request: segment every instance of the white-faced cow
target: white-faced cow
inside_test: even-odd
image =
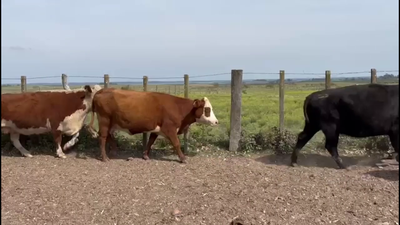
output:
[[[62,133],[74,137],[62,147],[66,150],[76,144],[78,140],[79,132],[83,126],[85,119],[91,108],[93,96],[102,87],[95,85],[92,89],[88,84],[84,88],[74,89],[45,91],[20,93],[16,94],[2,94],[1,101],[1,127],[2,133],[9,133],[12,143],[20,152],[23,156],[32,157],[31,153],[22,146],[19,140],[20,134],[24,135],[41,134],[49,132],[52,133],[57,146],[56,152],[58,157],[62,158],[66,157],[61,146]]]
[[[382,135],[388,135],[395,152],[398,153],[399,136],[399,85],[365,84],[367,85],[357,85],[319,91],[313,93],[306,97],[303,108],[305,120],[305,126],[302,132],[298,136],[297,142],[292,154],[291,161],[292,166],[297,166],[297,161],[298,153],[311,138],[321,129],[324,134],[326,139],[325,146],[341,170],[346,168],[339,156],[337,146],[338,146],[339,134],[343,134],[354,137],[366,137]],[[397,155],[395,160],[399,161],[399,156]]]
[[[129,90],[111,89],[103,89],[96,93],[93,100],[93,109],[92,119],[89,124],[88,128],[94,137],[98,135],[93,128],[94,114],[96,112],[99,126],[100,144],[102,161],[109,161],[105,148],[107,140],[111,144],[114,154],[116,150],[116,144],[113,135],[114,131],[119,130],[124,131],[132,135],[147,132],[151,133],[144,153],[143,158],[147,160],[151,147],[159,135],[169,139],[173,146],[182,163],[185,163],[185,157],[180,148],[180,142],[177,135],[184,133],[192,123],[196,122],[204,124],[215,125],[219,123],[214,113],[210,101],[206,98],[192,100],[163,93],[151,92],[141,92]]]

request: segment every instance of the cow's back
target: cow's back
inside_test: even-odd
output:
[[[120,127],[126,128],[133,127],[138,130],[150,130],[159,125],[166,120],[170,120],[171,122],[183,120],[182,119],[181,111],[182,107],[192,107],[192,101],[190,100],[162,93],[150,92],[142,92],[138,91],[113,89],[104,89],[96,94],[93,102],[94,110],[99,114],[107,117]]]
[[[309,97],[306,101],[310,102],[311,110],[308,108],[308,117],[318,118],[323,121],[330,122],[338,121],[341,133],[353,136],[360,136],[358,137],[384,134],[390,131],[394,123],[398,122],[399,110],[398,85],[389,85],[369,84],[363,85],[351,86],[325,90],[313,93]]]
[[[39,92],[16,94],[3,94],[1,99],[2,103],[1,113],[2,121],[12,121],[17,127],[24,128],[35,128],[47,126],[50,123],[57,123],[63,120],[66,115],[69,115],[79,109],[85,109],[85,107],[82,103],[82,101],[85,96],[85,92],[83,91],[72,94],[68,94],[64,92]]]

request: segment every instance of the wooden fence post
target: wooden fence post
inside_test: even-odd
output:
[[[241,136],[241,122],[242,88],[242,80],[243,70],[231,70],[231,101],[230,124],[230,128],[229,147],[229,151],[238,151],[240,146],[239,147]]]
[[[67,82],[67,75],[66,74],[62,74],[61,79],[62,77],[62,86],[66,91],[66,87],[68,83]]]
[[[371,71],[371,83],[377,83],[377,74],[376,69],[372,68]]]
[[[108,74],[104,74],[104,88],[108,88],[109,86],[109,75]]]
[[[188,74],[184,74],[184,98],[189,98],[189,76]],[[183,152],[186,153],[188,149],[188,139],[189,127],[184,133],[184,145]]]
[[[146,149],[146,147],[148,139],[148,134],[149,133],[145,132],[143,134],[143,140],[142,138],[143,146],[143,151],[147,150]],[[147,92],[148,88],[148,78],[147,76],[143,76],[143,91],[146,92]]]
[[[26,83],[27,85],[26,80],[26,76],[21,76],[21,86],[20,84],[21,88],[21,91],[22,93],[27,91],[27,87]]]
[[[326,70],[325,73],[325,89],[330,89],[331,87],[331,72],[330,70]]]
[[[284,94],[285,76],[285,72],[284,70],[280,70],[279,75],[280,73],[279,90],[279,128],[280,132],[283,132],[284,128]]]

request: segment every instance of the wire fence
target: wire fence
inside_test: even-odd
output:
[[[190,75],[190,88],[191,92],[196,91],[207,93],[230,85],[230,80],[226,79],[231,73],[226,72],[224,73],[214,73],[208,74]],[[129,89],[142,90],[140,86],[144,77],[114,76],[107,75],[102,76],[74,75],[68,75],[69,80],[87,80],[87,82],[74,82],[75,86],[80,86],[84,84],[104,84],[106,77],[110,77],[110,85],[120,87],[125,86]],[[15,83],[15,81],[21,81],[20,85],[14,85],[23,88],[24,82],[26,91],[38,91],[50,89],[62,89],[62,82],[59,83],[49,82],[49,79],[59,79],[61,76],[41,76],[33,77],[21,76],[20,78],[12,77],[1,77],[2,84],[9,82]],[[171,76],[169,77],[155,76],[148,78],[149,91],[163,92],[176,95],[182,94],[184,82],[183,76]],[[279,76],[280,72],[248,72],[244,71],[243,74],[244,83],[248,85],[258,85],[262,84],[266,85],[279,84]],[[324,82],[328,71],[323,72],[285,72],[285,83],[315,82],[313,86],[317,86],[317,81]],[[363,83],[367,81],[366,77],[371,75],[371,71],[349,71],[347,72],[330,72],[330,78],[334,80],[333,82],[356,81]],[[398,74],[398,70],[374,70],[377,77],[395,73]],[[24,91],[23,89],[12,88],[12,84],[1,85],[7,88],[1,93]],[[377,83],[383,83],[391,79],[391,77],[384,77],[383,80],[377,78]],[[213,80],[205,79],[198,78],[213,78]],[[223,75],[225,79],[222,79]]]
[[[277,72],[248,72],[240,70],[234,70],[230,72],[166,77],[158,76],[129,77],[104,75],[100,76],[80,76],[63,74],[59,76],[43,76],[37,77],[21,76],[20,78],[2,77],[2,93],[10,93],[31,92],[51,90],[62,90],[65,85],[75,88],[81,87],[86,84],[99,84],[103,87],[109,87],[141,91],[165,92],[169,94],[193,99],[206,96],[211,100],[214,109],[222,127],[229,128],[229,145],[234,151],[238,145],[241,129],[260,129],[266,126],[277,126],[280,130],[289,129],[299,130],[302,125],[302,104],[306,95],[314,91],[351,85],[356,85],[366,83],[377,83],[398,84],[398,70],[380,70],[373,69],[366,71],[332,72],[328,70],[323,72],[287,72],[282,70]],[[14,84],[4,84],[4,81],[14,81]],[[48,82],[58,78],[62,82]],[[187,149],[187,139],[185,134],[184,144]],[[88,80],[87,83],[81,80]],[[143,140],[148,140],[145,136]]]

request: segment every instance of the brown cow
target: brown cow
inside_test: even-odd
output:
[[[185,157],[181,151],[178,135],[183,133],[192,123],[196,122],[204,124],[216,125],[219,122],[213,112],[211,102],[206,98],[192,100],[163,93],[151,92],[142,92],[130,90],[123,90],[110,88],[101,90],[95,94],[93,101],[92,114],[92,118],[88,127],[93,136],[96,137],[97,133],[93,128],[94,114],[96,111],[99,125],[100,144],[102,160],[107,162],[109,159],[105,150],[107,138],[111,145],[115,154],[116,144],[113,135],[114,131],[119,130],[124,131],[132,135],[147,132],[151,133],[149,139],[143,158],[147,160],[151,147],[159,135],[168,138],[172,144],[182,163],[185,163]]]
[[[2,94],[1,101],[1,129],[2,133],[9,133],[14,146],[18,149],[23,156],[32,157],[31,153],[22,146],[19,140],[20,134],[25,135],[39,134],[51,132],[57,145],[56,155],[61,158],[66,158],[61,146],[62,133],[74,137],[64,145],[64,150],[74,145],[78,140],[77,138],[87,115],[90,111],[94,94],[101,88],[98,84],[91,88],[88,84],[83,88],[72,90],[64,90],[50,91],[32,92],[13,94]]]

